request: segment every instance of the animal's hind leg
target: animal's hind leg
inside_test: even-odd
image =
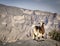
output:
[[[44,35],[42,33],[42,38],[44,38]]]

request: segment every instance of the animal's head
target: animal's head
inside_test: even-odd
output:
[[[42,26],[46,25],[44,24],[46,23],[42,22]]]
[[[44,22],[41,23],[44,25],[46,25],[46,23]]]

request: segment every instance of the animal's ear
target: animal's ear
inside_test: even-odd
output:
[[[45,24],[44,21],[43,24]]]

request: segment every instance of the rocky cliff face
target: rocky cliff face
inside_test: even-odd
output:
[[[41,23],[43,21],[45,24],[45,29],[46,33],[47,33],[53,29],[56,28],[58,31],[60,28],[60,15],[56,13],[45,12],[43,11],[35,10],[31,10],[20,8],[9,6],[4,5],[0,4],[0,40],[3,41],[7,42],[5,41],[10,42],[15,42],[13,41],[24,39],[25,40],[30,38],[31,36],[32,26],[33,24],[38,25],[38,23]]]

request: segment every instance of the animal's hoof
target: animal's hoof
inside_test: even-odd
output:
[[[44,38],[44,36],[41,37]]]
[[[40,39],[40,37],[37,38]]]

